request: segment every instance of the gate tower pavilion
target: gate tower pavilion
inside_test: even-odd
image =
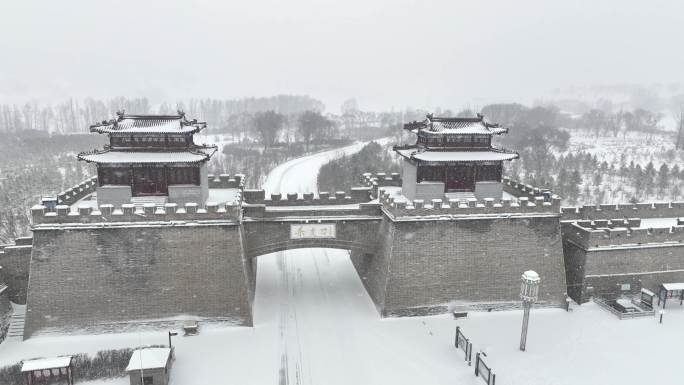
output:
[[[403,157],[402,168],[402,195],[410,200],[422,199],[428,202],[432,199],[461,199],[474,198],[481,200],[487,198],[502,199],[503,193],[502,177],[503,161],[519,158],[517,153],[492,146],[492,136],[507,133],[509,129],[488,122],[482,115],[465,118],[438,117],[428,114],[425,120],[411,122],[404,125],[404,129],[409,130],[417,135],[417,142],[412,145],[394,147],[395,151]]]
[[[218,147],[194,144],[193,135],[206,127],[206,123],[187,119],[182,110],[176,115],[130,115],[123,112],[117,112],[117,118],[90,126],[90,131],[109,135],[110,142],[104,149],[81,153],[77,156],[81,160],[97,164],[97,204],[112,204],[116,206],[129,203],[175,203],[182,204],[193,201],[203,206],[208,196],[208,176],[206,164]]]

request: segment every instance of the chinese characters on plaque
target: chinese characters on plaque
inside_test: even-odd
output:
[[[332,224],[292,224],[290,227],[290,239],[308,239],[331,238],[336,238],[336,231],[335,224],[331,223]]]

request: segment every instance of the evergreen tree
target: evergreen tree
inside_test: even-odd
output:
[[[640,165],[637,165],[632,173],[632,181],[633,187],[635,191],[635,195],[634,198],[641,196],[644,185],[645,180],[644,179],[644,173],[642,170]]]
[[[568,182],[567,189],[568,198],[573,205],[577,201],[580,191],[580,187],[582,183],[582,178],[580,173],[576,168],[572,173]]]
[[[659,169],[657,178],[657,182],[658,188],[660,193],[664,192],[668,185],[669,181],[669,168],[666,163],[663,163]]]
[[[643,182],[644,184],[643,188],[644,188],[647,196],[653,195],[656,172],[653,162],[649,162],[644,170],[643,176],[644,180]]]

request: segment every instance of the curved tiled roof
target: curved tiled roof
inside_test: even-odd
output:
[[[423,132],[429,134],[449,134],[472,135],[495,135],[507,133],[508,129],[489,122],[481,115],[471,118],[460,118],[438,117],[428,114],[425,120],[418,122],[412,122],[405,124],[404,128],[416,132]]]
[[[183,151],[113,151],[109,150],[80,153],[78,158],[87,162],[91,162],[101,164],[116,164],[139,163],[153,164],[154,163],[195,163],[207,161],[214,153],[218,149],[215,147],[200,147],[189,150]]]
[[[517,153],[501,149],[493,148],[489,150],[469,151],[425,151],[416,147],[407,147],[405,148],[396,148],[397,153],[406,158],[426,162],[468,162],[491,161],[500,161],[516,159],[519,155]]]
[[[206,123],[195,120],[189,121],[182,112],[177,115],[131,115],[118,113],[117,119],[103,122],[90,126],[90,132],[107,133],[194,133],[206,127]]]

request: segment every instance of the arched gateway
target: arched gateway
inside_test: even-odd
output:
[[[501,178],[502,162],[518,155],[492,146],[491,137],[507,131],[481,118],[437,118],[430,115],[425,120],[405,126],[419,136],[416,145],[395,148],[403,158],[403,179],[398,175],[364,174],[361,186],[346,192],[273,195],[267,198],[263,190],[245,190],[243,175],[207,175],[205,164],[216,148],[194,144],[192,135],[204,127],[204,123],[187,120],[183,114],[171,116],[133,116],[120,113],[117,119],[93,126],[90,130],[110,135],[110,145],[106,150],[80,154],[78,158],[98,164],[98,176],[58,195],[56,205],[46,201],[32,209],[34,235],[28,289],[25,337],[40,331],[88,328],[125,323],[163,321],[182,315],[250,325],[257,256],[283,250],[314,247],[347,249],[364,285],[383,316],[438,313],[454,307],[492,307],[516,305],[520,272],[533,269],[545,277],[540,292],[540,304],[559,305],[566,290],[559,220],[559,199],[545,192]]]

